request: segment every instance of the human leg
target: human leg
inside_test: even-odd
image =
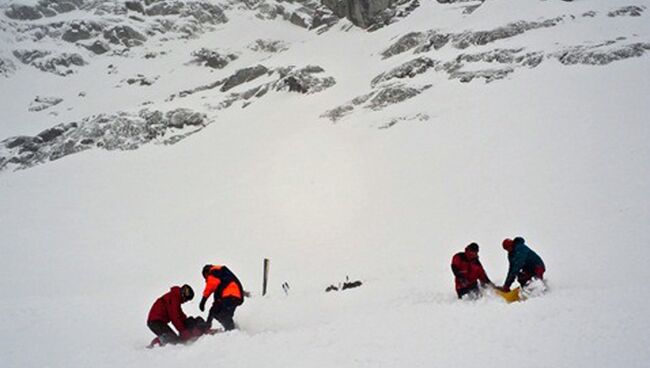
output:
[[[174,344],[179,342],[180,340],[179,336],[170,328],[167,324],[160,321],[149,321],[147,324],[150,329],[160,340],[162,344],[170,343]]]

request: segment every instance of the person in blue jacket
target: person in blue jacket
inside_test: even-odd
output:
[[[509,268],[507,276],[503,285],[500,289],[507,292],[516,278],[519,283],[523,288],[530,280],[534,278],[542,280],[546,269],[541,257],[532,250],[525,244],[525,240],[521,237],[516,237],[513,239],[506,238],[502,243],[503,248],[508,252]]]

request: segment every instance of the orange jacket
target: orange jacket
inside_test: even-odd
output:
[[[207,298],[214,293],[217,298],[221,298],[232,297],[243,300],[243,292],[241,284],[237,278],[226,266],[219,265],[215,265],[210,268],[206,278],[206,284],[202,297]]]

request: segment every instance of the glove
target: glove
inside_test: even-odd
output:
[[[199,307],[200,311],[202,311],[202,313],[205,309],[205,304],[207,300],[207,298],[205,297],[203,297],[200,302]]]
[[[510,288],[509,287],[504,285],[505,286],[499,287],[497,287],[497,289],[503,292],[509,292],[510,290]]]

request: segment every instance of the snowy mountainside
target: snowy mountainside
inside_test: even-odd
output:
[[[8,292],[0,303],[1,367],[122,367],[202,365],[345,367],[396,366],[646,367],[650,322],[646,312],[650,210],[650,128],[647,123],[650,89],[649,0],[403,1],[343,1],[14,1],[0,0],[0,287]],[[190,283],[197,293],[202,289],[201,266],[212,261],[229,265],[253,295],[234,315],[240,330],[199,340],[195,344],[149,351],[143,348],[153,337],[144,322],[152,302],[172,285]],[[502,282],[508,266],[501,239],[521,234],[546,261],[549,294],[510,306],[493,297],[466,303],[455,298],[449,260],[469,242],[479,242],[482,262],[493,281]],[[348,277],[364,281],[362,287],[330,294],[324,288]],[[260,297],[262,259],[271,258],[270,294]],[[183,306],[188,315],[200,315],[197,299]],[[287,296],[280,287],[284,281],[291,285]]]
[[[329,63],[330,57],[312,57],[310,64],[303,61],[324,44],[337,43],[341,49],[354,48],[351,33],[360,32],[343,23],[340,27],[348,32],[316,32],[331,29],[332,22],[310,31],[294,25],[284,6],[262,2],[252,4],[235,2],[204,3],[200,2],[96,2],[62,5],[56,2],[33,6],[12,4],[5,7],[3,25],[7,47],[2,56],[7,90],[22,91],[35,72],[41,80],[37,95],[18,95],[4,106],[16,120],[40,120],[40,133],[4,139],[1,168],[23,168],[93,148],[132,149],[150,141],[174,144],[212,122],[216,111],[232,107],[245,107],[264,96],[270,90],[311,94],[321,92],[336,85],[337,75],[327,71],[340,66],[341,55],[333,60],[337,64],[324,69],[320,64]],[[584,5],[560,8],[545,4],[517,10],[510,16],[501,2],[477,3],[468,15],[466,5],[417,7],[413,18],[431,16],[430,12],[443,14],[460,25],[412,30],[412,22],[404,22],[363,36],[377,46],[370,52],[372,64],[338,73],[338,80],[353,80],[356,86],[371,84],[362,93],[321,112],[319,116],[335,122],[359,109],[377,111],[412,98],[445,79],[467,83],[477,79],[488,83],[554,59],[564,65],[605,65],[625,59],[645,56],[650,48],[641,25],[646,21],[645,5],[609,6],[602,10]],[[390,126],[400,120],[427,120],[428,114],[417,112],[406,116],[393,117],[381,127]],[[138,128],[129,133],[120,128],[121,124],[104,124],[103,121],[123,121]],[[64,79],[78,88],[64,96],[59,86]],[[504,16],[497,23],[482,14],[490,9]],[[5,123],[8,133],[26,124]],[[105,94],[111,94],[111,107],[106,109]],[[593,30],[602,24],[610,26],[596,34]],[[275,32],[277,39],[263,38]],[[388,34],[393,42],[381,42]],[[22,73],[14,77],[18,64]],[[90,89],[102,91],[89,96]],[[372,69],[376,75],[362,75]],[[213,112],[199,117],[205,110]],[[150,72],[164,69],[162,74]]]

